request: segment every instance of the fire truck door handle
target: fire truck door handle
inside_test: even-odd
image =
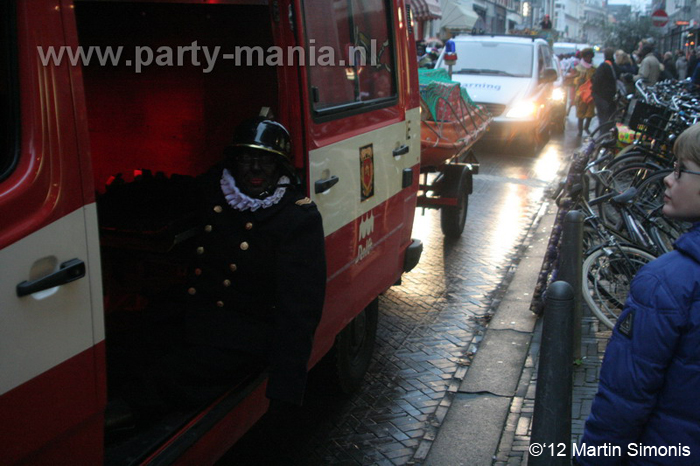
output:
[[[314,190],[316,194],[318,194],[326,191],[335,185],[340,179],[336,176],[330,176],[329,178],[315,181],[314,186]]]
[[[407,145],[403,145],[393,150],[392,153],[394,157],[398,157],[402,155],[407,154],[409,151],[409,146]]]
[[[17,285],[16,292],[18,297],[22,297],[44,290],[72,282],[85,276],[86,270],[85,263],[78,259],[72,259],[61,264],[59,270],[42,278],[32,281],[25,281]]]

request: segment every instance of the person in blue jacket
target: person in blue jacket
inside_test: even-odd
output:
[[[648,465],[653,464],[700,465],[700,315],[700,123],[683,131],[673,147],[677,158],[674,171],[666,177],[663,212],[668,218],[695,223],[692,228],[674,243],[675,250],[662,256],[643,267],[632,282],[630,293],[609,341],[601,370],[599,385],[581,441],[574,449],[575,462],[580,465]]]

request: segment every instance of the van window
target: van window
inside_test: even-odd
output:
[[[543,72],[545,68],[545,64],[547,63],[545,59],[545,51],[543,46],[539,46],[538,49],[538,75],[542,75]]]
[[[554,67],[552,60],[552,54],[550,48],[547,46],[540,46],[540,59],[541,63],[538,69],[539,75],[541,76],[545,69],[552,68]]]
[[[386,0],[305,0],[304,5],[304,17],[307,45],[306,61],[313,109],[316,116],[338,113],[358,108],[370,109],[389,104],[396,98],[396,76],[392,30],[391,11]]]
[[[16,14],[14,1],[2,2],[0,20],[0,146],[1,150],[0,157],[0,181],[8,177],[18,158],[17,135],[19,131],[18,94],[16,87],[16,54],[15,48],[17,43],[15,30]]]
[[[476,41],[456,41],[457,62],[453,67],[453,74],[469,74],[522,77],[532,77],[534,47],[530,44],[488,41]]]

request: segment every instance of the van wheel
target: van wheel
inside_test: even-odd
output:
[[[335,363],[336,381],[341,391],[346,394],[351,394],[361,386],[366,372],[370,364],[375,342],[378,322],[378,298],[376,298],[361,312],[338,334],[333,350],[335,354]]]

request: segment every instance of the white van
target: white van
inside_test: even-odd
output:
[[[471,36],[459,36],[453,39],[456,45],[457,61],[452,67],[452,79],[461,83],[474,101],[485,106],[494,117],[486,134],[483,139],[501,142],[531,156],[548,140],[550,129],[552,83],[557,76],[552,59],[552,50],[544,39],[531,36],[499,35],[475,35]],[[449,68],[444,61],[444,50],[435,67]]]

